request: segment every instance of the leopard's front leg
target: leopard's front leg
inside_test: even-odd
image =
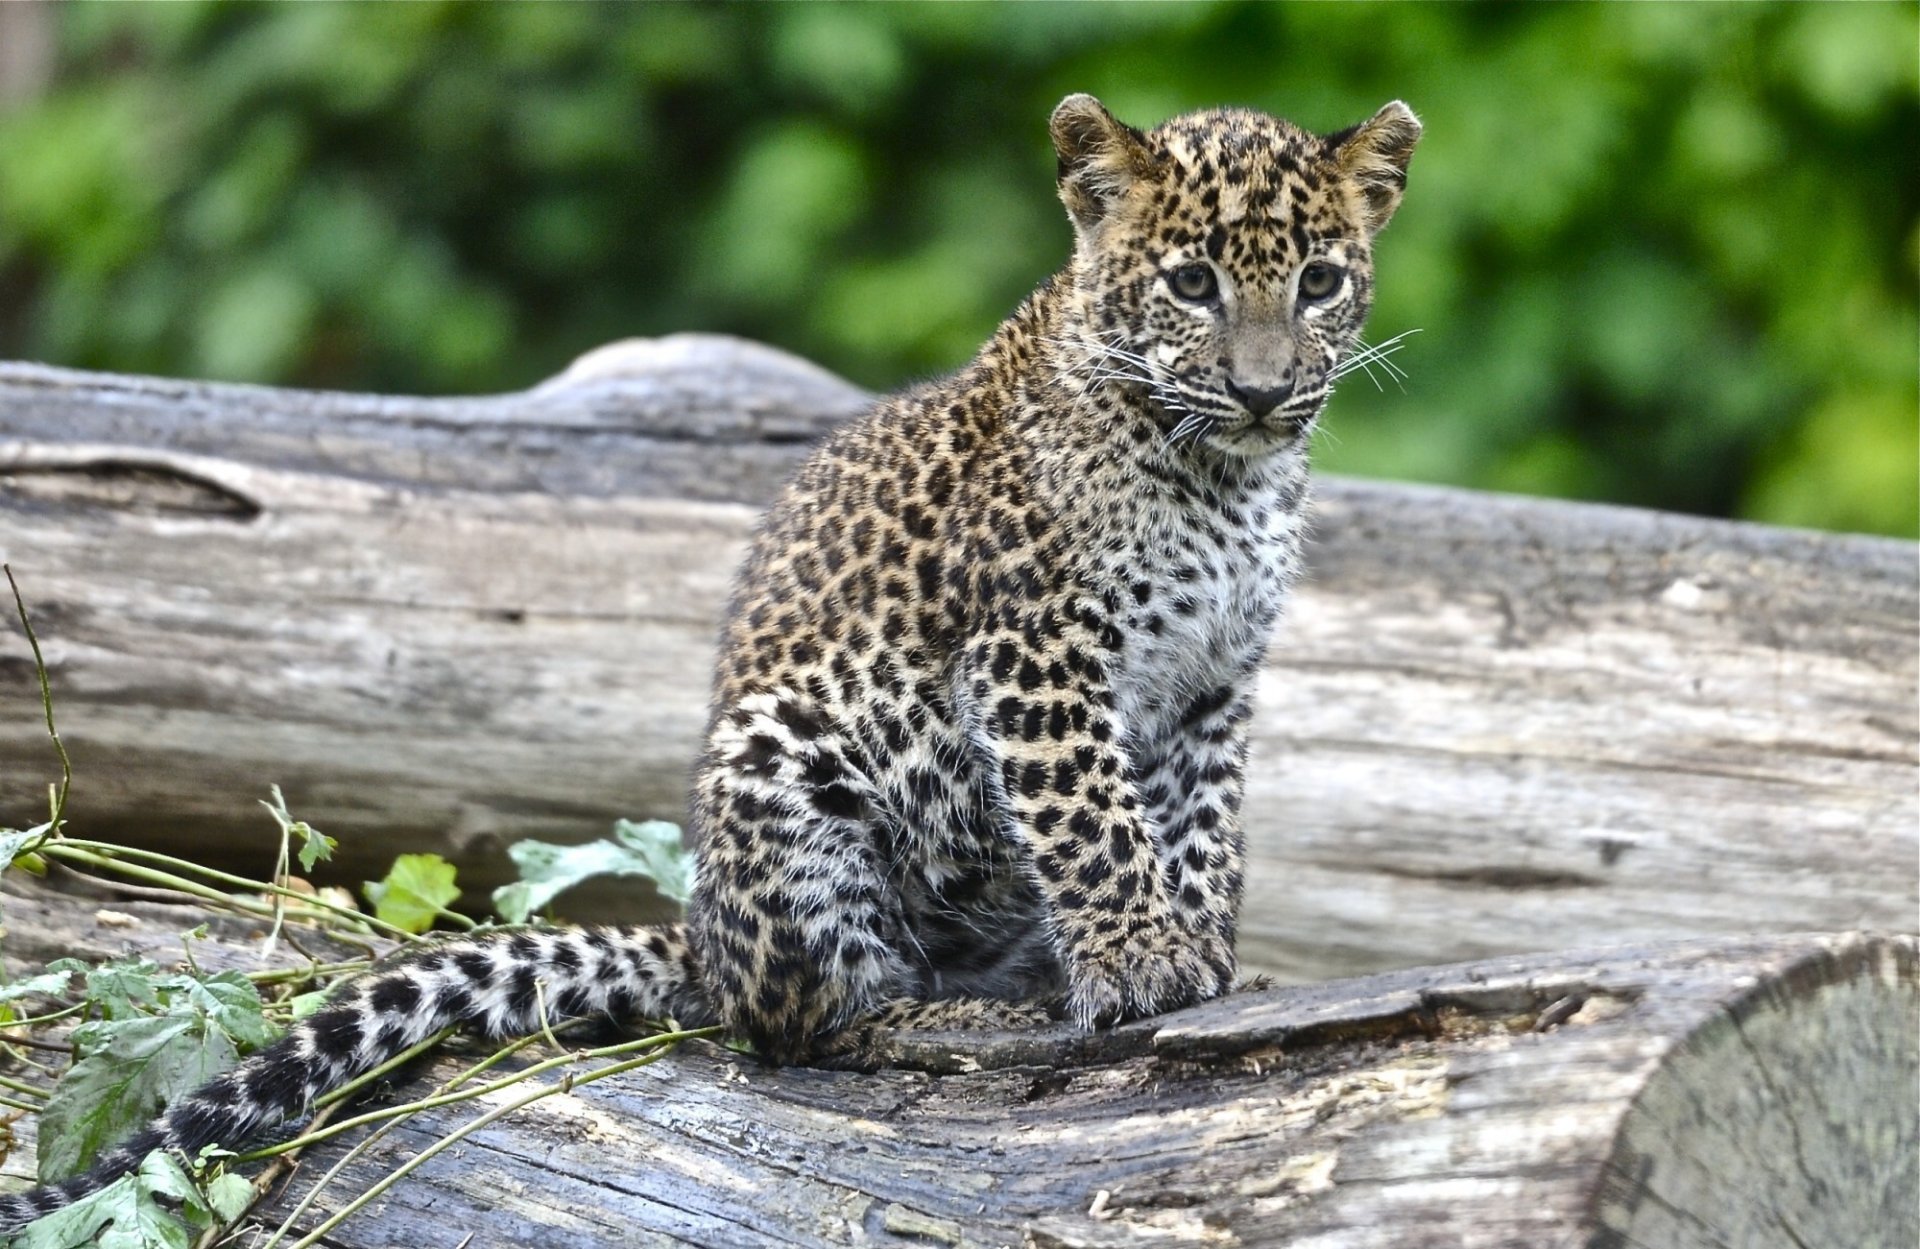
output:
[[[1232,946],[1244,887],[1245,849],[1240,817],[1251,710],[1249,693],[1229,683],[1199,694],[1187,704],[1171,734],[1154,754],[1138,758],[1138,786],[1150,820],[1159,833],[1159,856],[1163,880],[1178,920],[1190,930],[1210,934]]]
[[[1107,669],[1111,654],[1100,646],[1098,630],[1076,623],[1072,611],[1043,609],[978,641],[969,653],[964,684],[975,742],[988,754],[1011,832],[1023,843],[1067,977],[1066,1011],[1073,1020],[1088,1027],[1154,1014],[1216,996],[1230,987],[1234,969],[1230,924],[1225,934],[1181,923],[1161,863],[1161,847],[1131,774]],[[1045,648],[1029,645],[1035,636],[1049,640]]]

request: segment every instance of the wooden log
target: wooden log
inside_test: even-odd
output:
[[[1125,1245],[1286,1245],[1296,1249],[1693,1249],[1785,1245],[1904,1249],[1920,1238],[1920,1123],[1911,1098],[1920,1076],[1920,958],[1913,938],[1806,934],[1492,959],[1241,995],[1104,1033],[930,1034],[903,1044],[902,1067],[873,1074],[768,1069],[722,1047],[690,1044],[655,1065],[547,1098],[464,1138],[324,1237],[329,1249],[622,1249],[637,1245],[767,1246],[932,1245],[1102,1249]],[[162,959],[197,912],[136,902],[137,922],[102,929],[88,903],[13,884],[6,899],[9,950],[30,965],[51,953],[97,954],[126,944]],[[405,1160],[507,1097],[423,1113],[349,1164],[294,1226],[306,1231]],[[353,1145],[358,1133],[321,1146],[255,1221],[274,1226]],[[224,924],[198,952],[204,966],[250,963],[247,926]],[[396,1080],[395,1097],[420,1097],[473,1059],[443,1056]],[[24,1144],[6,1170],[23,1174]]]
[[[684,336],[605,349],[533,392],[471,400],[332,395],[0,365],[0,545],[36,611],[77,776],[71,815],[87,834],[179,847],[263,870],[273,833],[253,801],[278,781],[298,814],[340,838],[348,872],[375,876],[400,849],[450,852],[476,887],[502,879],[507,841],[597,837],[615,816],[680,818],[720,603],[755,510],[815,436],[865,402],[860,391],[800,360],[738,340]],[[1247,812],[1253,862],[1240,946],[1245,965],[1296,981],[1538,948],[1759,931],[1915,927],[1920,907],[1920,716],[1920,585],[1914,544],[1453,490],[1331,479],[1320,484],[1312,572],[1281,629],[1261,686]],[[0,653],[0,823],[33,821],[53,771],[24,644],[11,624]],[[607,895],[597,909],[648,915],[647,900]]]

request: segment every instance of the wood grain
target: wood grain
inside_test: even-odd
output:
[[[254,801],[279,782],[297,813],[340,839],[349,876],[375,876],[398,850],[435,849],[458,856],[473,887],[500,880],[511,839],[598,837],[616,816],[679,818],[726,581],[759,506],[814,437],[864,402],[861,392],[803,361],[739,340],[681,336],[608,348],[534,392],[467,400],[333,395],[0,365],[0,543],[36,613],[78,779],[71,814],[85,833],[180,848],[264,871],[273,831]],[[1253,861],[1240,947],[1245,963],[1293,982],[1540,948],[1757,931],[1915,928],[1919,922],[1920,568],[1914,544],[1452,490],[1337,479],[1321,482],[1312,564],[1263,674],[1247,810]],[[0,636],[0,822],[34,820],[53,770],[22,638]],[[658,915],[650,900],[604,891],[571,911]]]
[[[693,1044],[642,1070],[556,1094],[465,1138],[324,1238],[330,1249],[625,1249],[630,1246],[1027,1246],[1072,1249],[1149,1245],[1288,1246],[1292,1249],[1632,1249],[1791,1245],[1903,1249],[1920,1237],[1920,1126],[1910,1096],[1920,1077],[1920,953],[1913,938],[1800,934],[1500,958],[1238,995],[1106,1033],[926,1034],[903,1046],[902,1067],[873,1074],[768,1069],[721,1047]],[[197,911],[133,902],[109,929],[90,903],[12,881],[5,899],[10,952],[30,963],[58,950],[92,955],[124,944],[163,959]],[[295,1226],[307,1229],[400,1163],[505,1098],[424,1113],[350,1164]],[[275,1224],[360,1136],[321,1146],[259,1219]],[[246,924],[222,923],[197,952],[203,966],[257,965]],[[394,1079],[394,1098],[420,1097],[474,1059],[446,1054]],[[24,1139],[6,1170],[17,1175],[32,1152]]]

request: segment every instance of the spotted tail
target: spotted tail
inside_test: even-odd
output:
[[[671,1016],[687,1026],[711,1023],[712,1013],[701,993],[681,924],[645,928],[613,927],[487,933],[439,942],[402,955],[351,983],[320,1011],[293,1026],[284,1037],[175,1103],[144,1129],[103,1154],[84,1175],[0,1199],[0,1237],[98,1190],[133,1170],[153,1151],[166,1148],[192,1158],[209,1143],[237,1149],[263,1129],[302,1116],[316,1099],[380,1065],[449,1024],[460,1024],[492,1040],[528,1035],[547,1022],[595,1016],[619,1022]]]

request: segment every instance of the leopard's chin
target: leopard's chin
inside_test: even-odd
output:
[[[1208,441],[1228,453],[1249,458],[1268,456],[1304,450],[1319,416],[1318,407],[1296,414],[1276,412],[1257,419],[1249,418],[1236,424],[1213,431]]]

